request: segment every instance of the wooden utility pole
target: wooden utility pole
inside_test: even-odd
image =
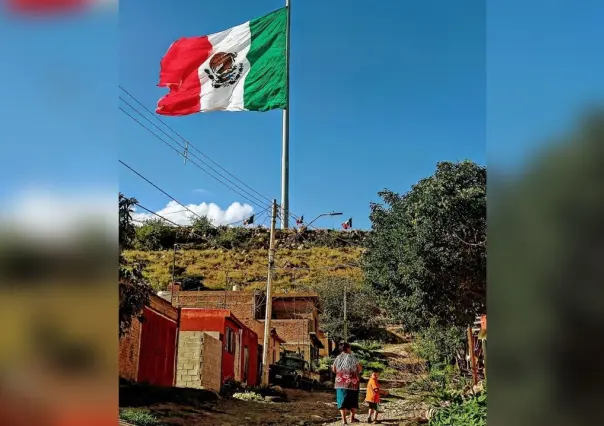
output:
[[[344,342],[348,342],[348,331],[347,310],[347,289],[345,284],[344,286],[344,291],[343,310],[344,330],[343,334],[344,336]]]
[[[273,200],[270,234],[269,253],[268,272],[266,294],[265,325],[264,330],[262,369],[262,383],[265,387],[269,385],[269,352],[272,309],[272,286],[275,249],[275,233],[277,214],[277,205],[276,200]]]
[[[473,384],[476,385],[478,384],[477,367],[476,363],[476,359],[474,351],[474,342],[472,332],[472,327],[468,327],[468,343],[470,354],[470,360],[473,380]]]

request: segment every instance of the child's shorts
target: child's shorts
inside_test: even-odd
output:
[[[376,410],[377,410],[378,406],[378,404],[373,402],[367,402],[367,403],[369,407],[369,409]]]

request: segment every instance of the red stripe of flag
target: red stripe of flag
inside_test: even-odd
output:
[[[10,11],[17,13],[27,14],[54,13],[77,11],[85,7],[90,5],[91,1],[89,0],[8,0],[7,5]]]
[[[160,76],[159,87],[168,87],[170,92],[159,100],[156,112],[163,115],[185,115],[199,112],[201,108],[200,97],[201,85],[198,73],[199,66],[207,60],[211,53],[212,46],[207,37],[199,37],[181,38],[172,44],[160,63]]]

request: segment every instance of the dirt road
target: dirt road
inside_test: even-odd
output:
[[[172,401],[159,401],[144,405],[165,425],[174,426],[178,425],[197,426],[220,425],[225,426],[258,425],[269,426],[340,425],[334,392],[309,392],[297,390],[286,389],[287,401],[268,403],[264,402],[242,401],[230,398],[223,398],[210,400],[202,394],[194,402],[195,394],[184,395]],[[385,400],[381,407],[383,411],[381,415],[382,424],[389,425],[417,425],[411,420],[421,415],[421,411],[409,401],[403,398],[393,397]],[[357,418],[363,422],[367,421],[367,408],[362,404]]]
[[[335,401],[335,391],[316,391],[310,392],[285,388],[286,400],[282,402],[268,402],[246,401],[230,398],[222,398],[213,392],[199,390],[175,388],[159,389],[132,386],[120,388],[120,407],[139,407],[147,409],[166,426],[207,426],[211,425],[236,426],[246,425],[281,426],[323,425],[334,426],[341,424]],[[414,376],[414,362],[398,347],[386,347],[390,363],[401,373],[401,380],[385,382],[385,386],[392,390],[392,395],[384,399],[381,408],[383,412],[380,417],[383,425],[399,425],[410,426],[420,424],[417,420],[425,413],[426,407],[424,403],[406,394],[404,389],[409,378]],[[361,406],[358,417],[362,422],[366,422],[368,409],[362,402],[365,394],[361,391]]]

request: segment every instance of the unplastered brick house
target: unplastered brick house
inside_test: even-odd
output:
[[[272,316],[271,325],[279,339],[271,339],[271,347],[268,353],[277,352],[276,348],[280,345],[285,350],[302,354],[307,361],[318,360],[325,352],[325,338],[319,329],[319,316],[321,311],[318,295],[309,291],[308,293],[278,293],[273,295]],[[266,300],[265,294],[260,291],[181,291],[177,283],[169,288],[173,306],[184,308],[227,309],[252,330],[257,330],[259,337],[259,345],[262,345],[263,332],[259,333],[264,327]],[[259,329],[257,323],[261,324]]]

